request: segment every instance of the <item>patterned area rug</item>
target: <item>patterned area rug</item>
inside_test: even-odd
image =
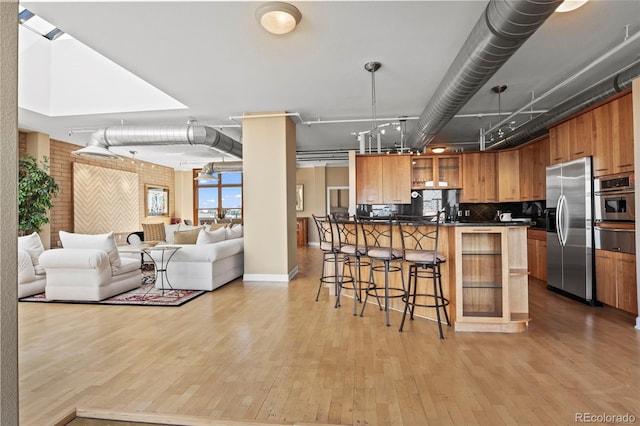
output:
[[[21,302],[71,303],[88,304],[121,305],[165,306],[180,306],[188,302],[205,293],[203,290],[177,290],[165,289],[163,294],[162,290],[154,288],[155,279],[153,270],[145,270],[143,274],[141,287],[129,291],[98,302],[88,301],[53,301],[45,299],[45,293],[41,293],[20,299]]]

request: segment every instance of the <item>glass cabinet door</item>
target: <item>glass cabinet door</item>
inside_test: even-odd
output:
[[[435,184],[434,167],[434,158],[425,156],[412,156],[412,189],[417,189],[434,188]]]
[[[438,158],[438,186],[442,188],[461,188],[461,180],[460,157],[456,155],[457,156],[442,156]]]

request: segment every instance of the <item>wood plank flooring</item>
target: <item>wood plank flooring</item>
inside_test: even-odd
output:
[[[300,274],[290,283],[243,282],[238,280],[180,307],[111,306],[19,303],[19,347],[20,425],[43,426],[73,409],[161,416],[186,416],[290,424],[298,422],[359,425],[443,425],[574,424],[576,413],[640,416],[640,330],[634,329],[634,319],[609,309],[589,307],[547,291],[541,282],[530,281],[530,309],[532,320],[526,333],[517,334],[461,333],[446,328],[444,341],[439,340],[436,323],[418,318],[399,332],[400,312],[391,312],[391,328],[384,325],[384,314],[371,305],[363,317],[353,316],[350,302],[335,310],[333,297],[324,289],[319,302],[315,302],[322,253],[316,248],[298,248]]]

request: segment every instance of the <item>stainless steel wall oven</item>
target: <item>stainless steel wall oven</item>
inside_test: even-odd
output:
[[[635,194],[634,175],[630,173],[612,176],[596,178],[594,183],[595,203],[595,222],[618,221],[628,221],[630,222],[635,220]]]

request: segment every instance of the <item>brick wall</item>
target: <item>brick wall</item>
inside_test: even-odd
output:
[[[70,153],[80,148],[76,145],[51,139],[50,149],[50,173],[56,181],[60,188],[58,196],[53,200],[54,206],[50,211],[51,239],[51,247],[55,246],[58,240],[58,234],[60,230],[74,232],[73,201],[73,163],[76,162],[95,166],[137,173],[139,177],[139,212],[140,222],[158,222],[162,221],[169,222],[169,218],[146,217],[144,212],[145,184],[165,186],[169,188],[170,194],[169,200],[170,204],[169,209],[170,217],[173,217],[175,210],[175,184],[174,169],[136,160],[121,158],[117,159],[99,160],[88,159],[74,156]],[[19,153],[26,152],[26,134],[21,132],[19,139]],[[130,230],[135,232],[143,229],[139,228]]]

